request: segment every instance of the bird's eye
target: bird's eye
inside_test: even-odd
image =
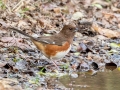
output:
[[[72,30],[72,28],[69,28],[69,30]]]

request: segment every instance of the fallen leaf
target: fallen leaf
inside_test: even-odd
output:
[[[120,29],[120,24],[118,24],[118,28]]]
[[[41,4],[41,12],[45,14],[46,14],[50,13],[47,11],[52,10],[57,7],[59,7],[53,2],[50,3],[47,3]]]
[[[86,62],[82,62],[80,66],[81,71],[88,71],[90,67]]]
[[[100,9],[104,8],[101,6],[103,5],[101,5],[97,3],[91,5],[94,6]]]
[[[78,52],[74,53],[75,56],[79,56],[80,54],[80,52]]]
[[[44,90],[44,87],[39,86],[36,90]],[[51,89],[47,89],[45,90],[49,90]],[[31,89],[31,88],[30,87],[30,89]]]
[[[23,39],[19,38],[7,37],[2,37],[0,40],[5,43],[8,42],[16,42],[14,41],[19,42],[23,42]]]
[[[101,40],[105,40],[108,39],[108,38],[102,35],[96,35],[95,37]]]
[[[0,64],[0,68],[5,66],[6,64],[6,62],[2,62],[1,60]],[[1,90],[1,89],[0,88],[0,90]]]
[[[111,9],[115,12],[120,12],[120,9],[113,6],[111,6]]]
[[[24,45],[23,40],[22,38],[18,38],[8,37],[3,37],[0,39],[3,43],[1,44],[6,47],[15,46],[16,46],[22,49],[27,49],[25,48],[30,49],[32,48],[27,44],[25,44]]]
[[[93,76],[97,74],[97,71],[92,69],[89,70],[85,72],[85,73],[89,75],[92,75]]]
[[[0,90],[5,90],[5,89],[4,85],[0,82]]]
[[[109,6],[110,4],[110,2],[106,2],[105,0],[93,0],[92,4],[99,4],[103,6]]]
[[[20,20],[18,23],[18,27],[24,26],[28,26],[28,23],[23,20]]]
[[[43,28],[45,27],[45,24],[43,20],[39,20],[37,21],[39,25]]]
[[[0,19],[0,24],[4,27],[10,26],[7,24],[9,23],[7,23],[2,19]]]
[[[25,74],[29,74],[31,76],[35,76],[35,75],[34,71],[30,70],[24,70],[23,68],[22,73]]]
[[[112,54],[114,53],[118,53],[118,51],[114,49],[112,49],[108,52]]]
[[[92,29],[100,34],[105,36],[109,38],[119,38],[120,36],[120,32],[118,31],[114,31],[109,29],[105,29],[101,27],[96,24],[93,24],[92,27]]]
[[[24,69],[28,67],[26,67],[27,63],[25,60],[21,60],[21,59],[17,61],[15,65],[15,68],[23,70]]]
[[[72,17],[71,19],[73,20],[77,20],[85,16],[83,14],[82,12],[75,12]]]
[[[8,33],[7,32],[7,31],[3,29],[1,31],[0,29],[0,34]]]
[[[83,43],[80,43],[80,46],[84,52],[85,51],[87,50],[87,46]]]
[[[120,47],[120,44],[114,43],[110,43],[110,46],[115,48]]]
[[[69,12],[70,13],[74,13],[74,12],[76,8],[76,2],[72,0],[70,0],[67,4],[66,2],[66,6]]]
[[[104,17],[104,18],[108,20],[109,18],[113,18],[115,15],[112,13],[102,12],[102,13]]]
[[[15,46],[20,48],[24,50],[24,49],[28,49],[28,50],[32,48],[28,45],[23,43],[18,42],[20,43],[17,42],[17,43],[12,42],[14,43],[5,43],[4,46],[6,47]]]
[[[53,9],[56,14],[61,12],[61,9],[58,7]]]
[[[18,79],[12,79],[14,78],[11,79],[7,78],[4,78],[0,79],[0,87],[2,82],[2,87],[5,89],[0,89],[1,90],[23,90],[21,86],[20,86],[18,81],[16,80]]]
[[[35,6],[31,6],[33,5],[29,6],[31,5],[25,7],[30,9],[29,10],[33,11],[34,10],[36,9]]]

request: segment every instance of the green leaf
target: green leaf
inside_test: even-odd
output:
[[[0,0],[0,7],[3,9],[7,8],[6,7],[2,0]]]
[[[78,52],[74,53],[75,56],[79,56],[80,54],[80,52]]]
[[[24,8],[19,11],[19,13],[22,15],[20,16],[24,16],[24,13],[28,11],[30,9],[28,8]]]
[[[100,9],[104,8],[101,6],[103,5],[101,5],[97,3],[91,5],[94,6]]]
[[[112,0],[106,0],[106,2],[110,2]]]
[[[33,78],[30,80],[29,81],[30,83],[39,85],[39,79],[40,78],[37,77]]]
[[[29,10],[29,8],[23,8],[22,11],[25,12]]]
[[[116,48],[120,47],[120,44],[114,43],[110,43],[110,46]]]
[[[62,68],[67,69],[69,66],[69,64],[67,63],[60,66],[60,68]]]
[[[16,62],[20,61],[21,59],[14,58],[13,61]]]
[[[51,36],[51,34],[42,34],[45,36]]]
[[[114,49],[113,49],[108,52],[112,54],[113,53],[118,53],[118,51]]]

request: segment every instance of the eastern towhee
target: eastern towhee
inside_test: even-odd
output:
[[[30,38],[32,41],[41,52],[48,58],[52,60],[56,59],[60,59],[62,58],[70,51],[72,44],[73,39],[76,31],[78,30],[74,24],[70,24],[68,25],[64,25],[63,29],[58,33],[54,35],[50,36],[44,36],[37,38],[35,38],[25,33],[24,32],[12,27],[13,28],[9,28],[12,29],[14,31],[18,32]],[[55,65],[55,66],[57,65],[53,62]]]

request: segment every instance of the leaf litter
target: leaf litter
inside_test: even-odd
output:
[[[18,79],[14,83],[12,88],[10,83],[7,87],[7,84],[0,81],[0,86],[1,90],[9,89],[14,90],[17,86],[17,90],[22,90],[26,89],[33,90],[38,89],[36,90],[49,89],[68,89],[64,85],[60,84],[56,77],[62,76],[67,74],[72,76],[74,78],[78,78],[79,76],[78,72],[85,72],[85,74],[94,75],[99,71],[103,71],[106,69],[113,70],[120,67],[119,55],[120,51],[119,42],[120,44],[120,18],[119,11],[120,13],[119,4],[116,0],[86,0],[82,1],[74,0],[57,0],[59,1],[51,0],[26,0],[28,1],[22,0],[18,0],[7,2],[4,0],[0,2],[0,10],[1,14],[0,19],[0,61],[1,59],[0,65],[1,69],[0,70],[1,80],[11,83],[5,78],[12,80],[14,78]],[[74,22],[77,26],[79,28],[79,32],[76,33],[71,51],[65,56],[63,60],[57,62],[60,66],[60,70],[56,70],[56,69],[47,58],[44,57],[36,48],[30,40],[24,36],[16,33],[14,33],[7,29],[8,26],[16,27],[21,30],[28,34],[33,36],[38,37],[42,35],[51,35],[59,32],[64,24],[68,24],[70,22]],[[51,82],[51,77],[55,78],[52,80],[53,84]],[[108,67],[114,66],[114,69]]]

